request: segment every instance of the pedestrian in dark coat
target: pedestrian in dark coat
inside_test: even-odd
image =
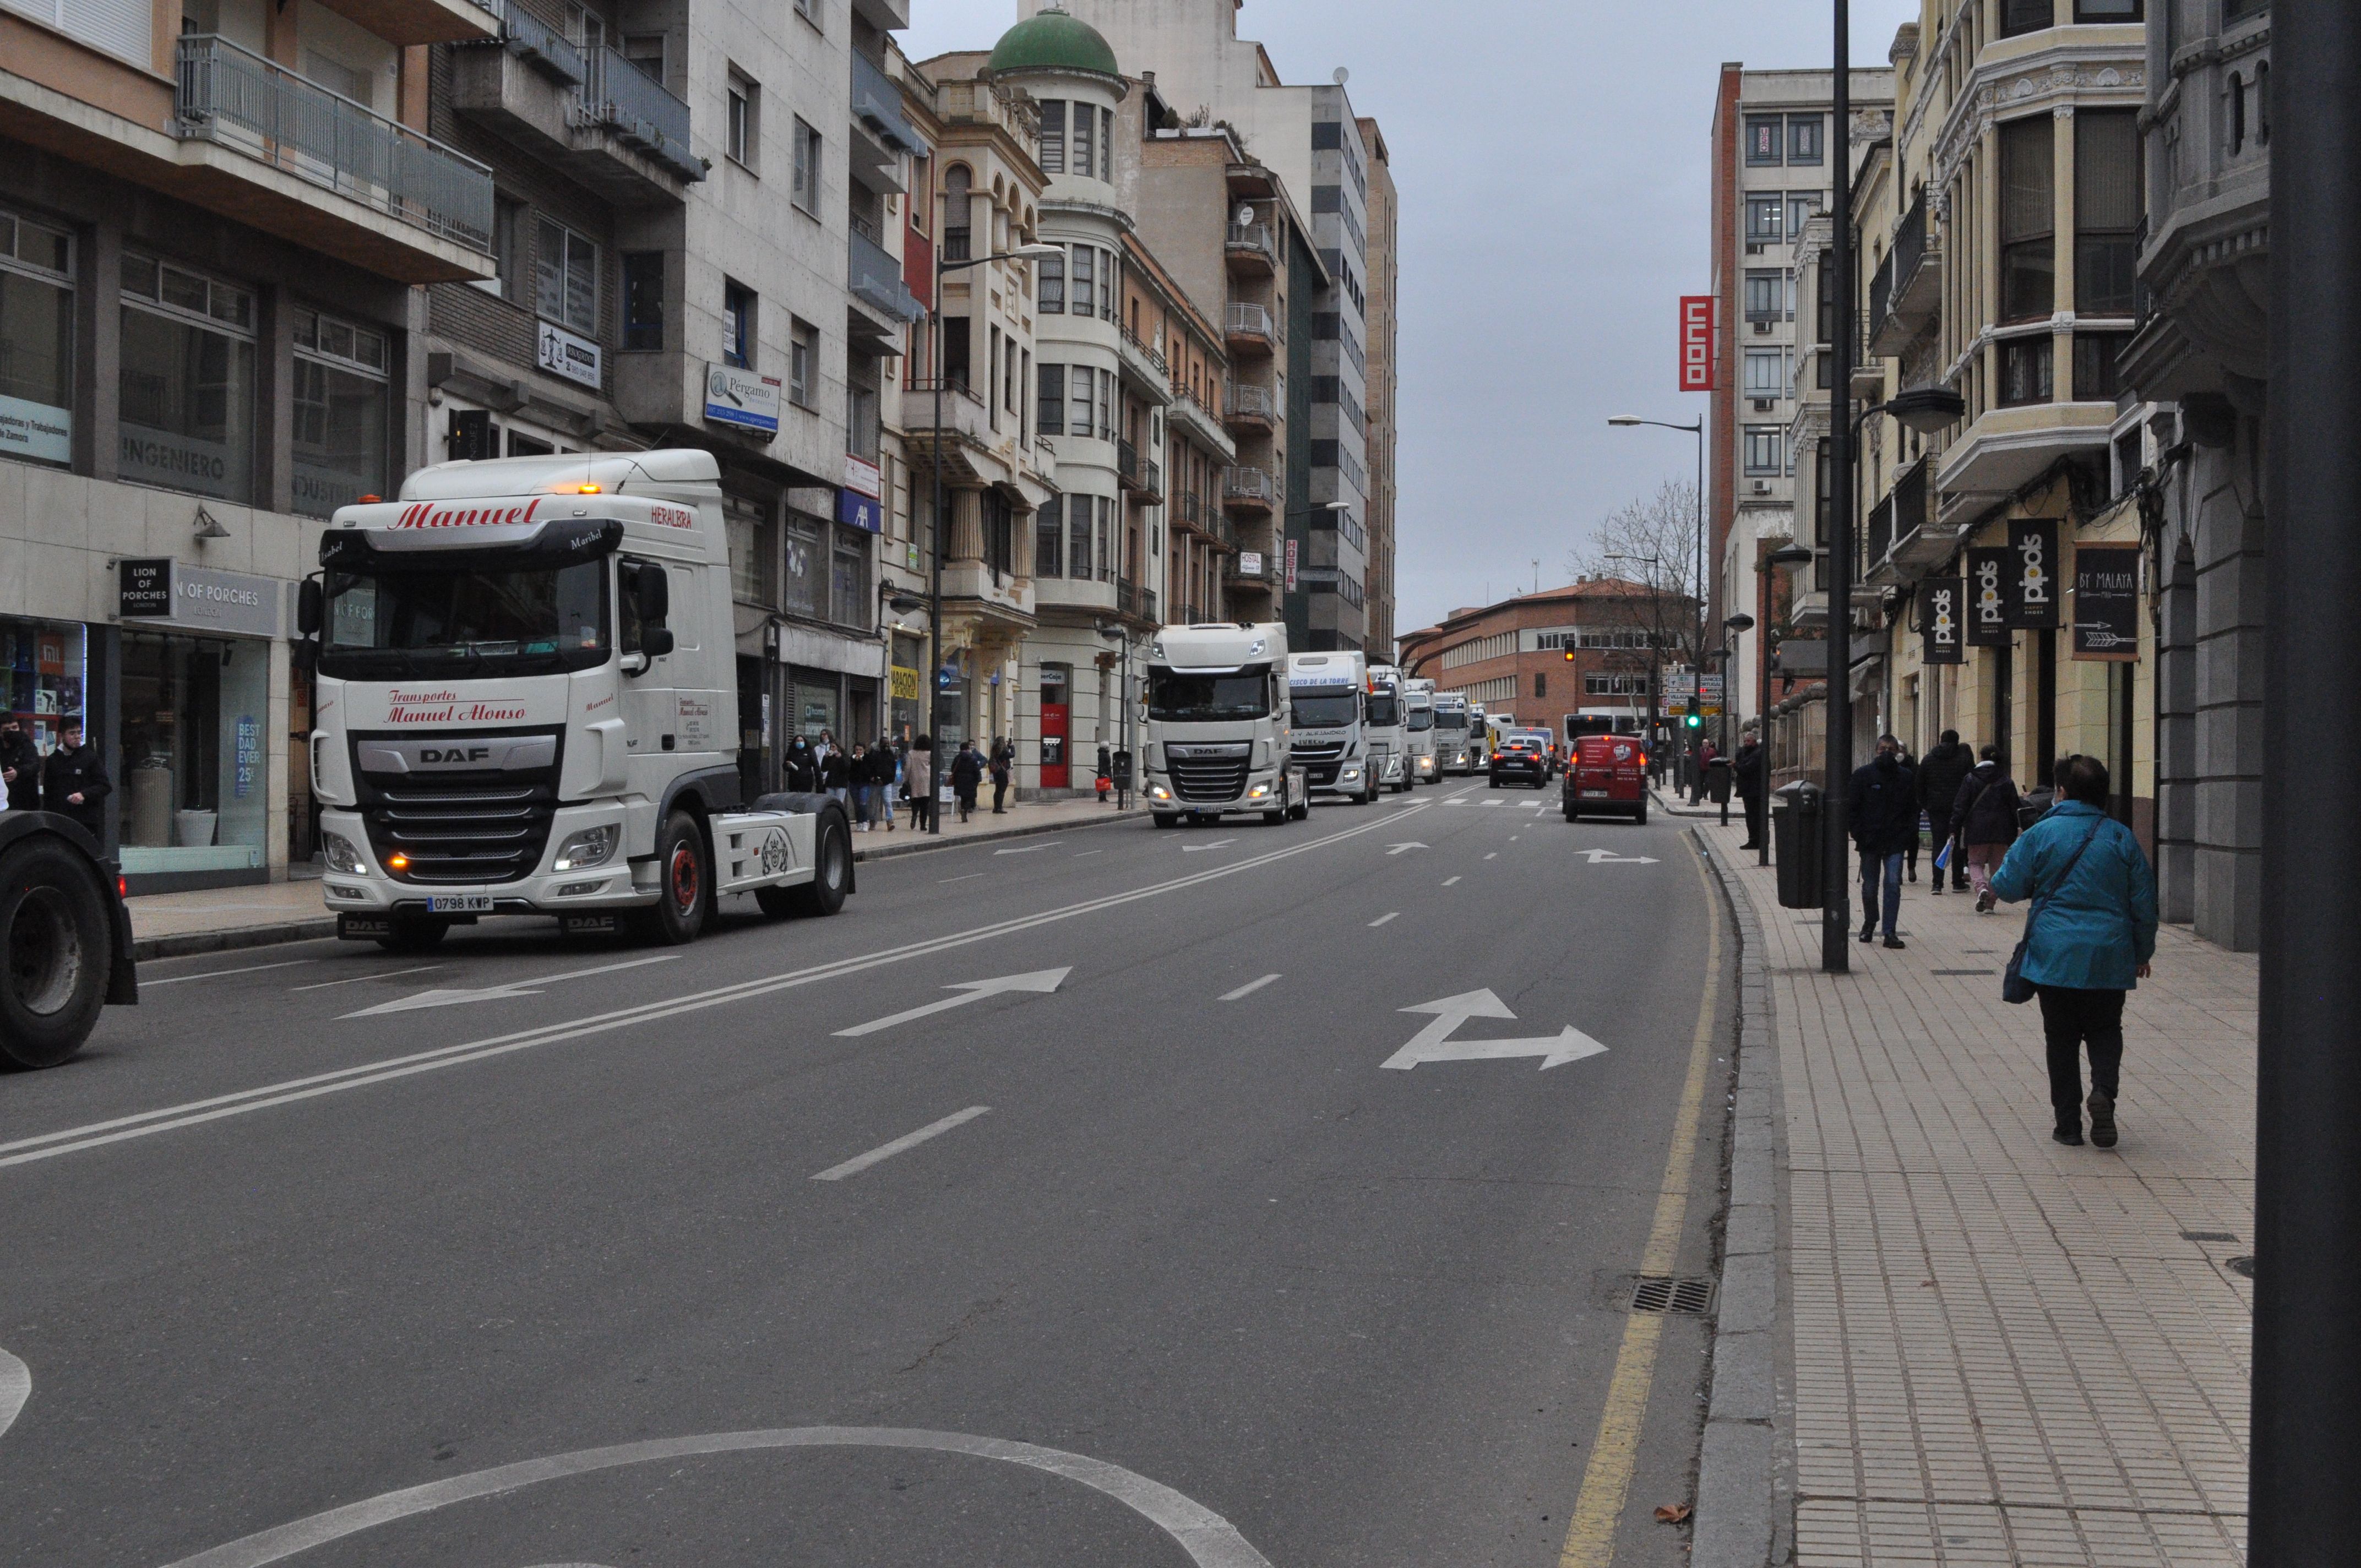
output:
[[[1966,850],[1971,882],[1978,894],[1977,912],[1989,913],[1996,902],[1990,889],[1990,877],[2018,836],[2019,793],[1996,746],[1986,744],[1982,750],[1982,760],[1960,784],[1951,814],[1952,830]]]
[[[993,815],[1005,814],[1005,799],[1012,779],[1016,748],[1005,737],[994,743],[990,758],[989,771],[994,789]]]
[[[1748,838],[1741,849],[1752,850],[1759,849],[1764,830],[1762,815],[1767,791],[1767,756],[1757,734],[1750,731],[1743,739],[1733,761],[1733,785],[1743,804]]]
[[[789,792],[811,793],[819,787],[818,775],[812,750],[805,738],[797,736],[789,743],[783,765],[783,785]]]
[[[849,798],[851,776],[850,760],[842,751],[831,748],[826,751],[819,763],[820,783],[822,789],[840,804],[850,806]]]
[[[2091,1141],[2103,1148],[2115,1146],[2125,997],[2150,970],[2158,921],[2155,881],[2146,855],[2130,830],[2106,815],[2108,772],[2096,759],[2078,756],[2059,764],[2054,785],[2059,804],[2019,838],[1991,881],[1991,894],[2011,902],[2029,897],[2037,901],[2026,921],[2020,974],[2036,986],[2041,1006],[2058,1142],[2076,1146],[2082,1144],[2081,1056],[2086,1046],[2091,1064]]]
[[[1864,922],[1859,938],[1865,943],[1876,938],[1880,910],[1880,884],[1882,876],[1883,946],[1896,950],[1905,947],[1897,930],[1905,851],[1917,832],[1918,807],[1915,773],[1901,764],[1902,749],[1899,740],[1890,734],[1880,738],[1876,758],[1854,773],[1848,794],[1848,826],[1859,854]]]
[[[95,750],[83,746],[82,720],[68,717],[61,725],[60,744],[45,760],[42,772],[42,797],[47,810],[71,817],[104,843],[104,811],[100,804],[113,788]]]
[[[39,807],[42,760],[29,737],[24,733],[18,719],[13,713],[0,715],[0,782],[5,782],[7,809],[32,810]]]
[[[1938,746],[1930,750],[1918,767],[1920,801],[1937,839],[1938,861],[1943,859],[1943,846],[1949,845],[1948,873],[1939,869],[1932,880],[1930,892],[1941,894],[1948,880],[1952,891],[1967,892],[1970,885],[1962,850],[1951,827],[1953,810],[1961,784],[1973,769],[1975,758],[1970,749],[1960,741],[1957,730],[1946,729]]]
[[[983,760],[972,740],[965,740],[951,762],[950,778],[961,822],[967,821],[976,807],[978,793],[984,772]]]

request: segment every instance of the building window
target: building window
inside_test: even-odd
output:
[[[758,114],[760,85],[733,68],[729,73],[725,121],[725,153],[729,159],[752,171],[755,169],[759,138]]]
[[[1783,236],[1784,196],[1778,192],[1749,195],[1746,201],[1746,241],[1752,244],[1779,243]]]
[[[255,396],[254,298],[252,292],[127,251],[123,259],[119,367],[120,420],[119,472],[121,478],[242,502],[251,500]]]
[[[1750,166],[1778,165],[1783,161],[1783,121],[1777,115],[1748,115],[1743,123],[1746,144],[1745,160]]]
[[[2000,33],[2004,38],[2051,27],[2054,20],[2053,0],[2000,0]]]
[[[759,303],[755,293],[731,280],[725,279],[721,329],[721,353],[725,365],[742,369],[753,369],[757,339],[756,316]]]
[[[2076,0],[2076,22],[2081,23],[2136,23],[2144,20],[2144,0]],[[2230,0],[2230,4],[2235,5],[2236,0]]]
[[[293,331],[291,462],[292,508],[299,514],[322,518],[366,495],[386,494],[392,488],[389,469],[389,342],[385,334],[300,307],[291,313]]]
[[[1103,107],[1098,113],[1100,130],[1100,177],[1103,181],[1113,182],[1113,112]]]
[[[622,258],[623,348],[627,350],[661,350],[664,346],[664,255],[659,251],[626,253]]]
[[[972,175],[964,165],[953,165],[945,173],[944,256],[946,260],[965,260],[971,258],[971,222],[972,203]]]
[[[1045,362],[1039,367],[1037,399],[1037,424],[1040,434],[1062,434],[1064,430],[1065,366],[1060,363]]]
[[[794,0],[794,7],[796,14],[816,28],[823,27],[822,7],[823,0]]]
[[[1098,439],[1111,441],[1115,438],[1114,416],[1114,398],[1115,378],[1112,371],[1102,369],[1096,372],[1098,390]]]
[[[1065,259],[1061,257],[1044,257],[1035,263],[1037,273],[1037,307],[1042,313],[1063,313],[1065,310]]]
[[[598,335],[598,263],[597,247],[590,240],[545,217],[538,223],[536,310],[542,318],[588,336]]]
[[[525,204],[513,199],[495,195],[492,250],[497,274],[494,280],[477,282],[477,288],[514,303],[522,303],[527,276],[521,254],[521,239]]]
[[[1775,349],[1747,349],[1744,357],[1744,395],[1752,399],[1777,399],[1786,396],[1785,350]]]
[[[2074,337],[2073,398],[2081,401],[2114,401],[2124,389],[2117,361],[2129,335],[2123,334],[2077,334]]]
[[[2049,402],[2053,398],[2052,366],[2052,338],[2048,333],[2037,335],[2007,340],[1999,345],[2001,388],[1999,401],[2004,407]]]
[[[1067,103],[1061,100],[1044,99],[1039,102],[1040,137],[1038,162],[1044,174],[1064,173]]]
[[[778,532],[768,505],[732,495],[725,498],[725,532],[733,600],[744,604],[767,607],[774,603]]]
[[[1787,162],[1791,165],[1813,166],[1823,162],[1823,118],[1817,115],[1788,116],[1786,129],[1788,141]]]
[[[1833,476],[1830,441],[1823,436],[1815,443],[1814,545],[1821,550],[1827,548],[1832,501]]]
[[[1064,539],[1063,496],[1052,495],[1041,506],[1036,517],[1036,554],[1033,575],[1038,578],[1064,576]]]
[[[810,410],[817,402],[818,334],[817,327],[798,320],[791,323],[791,356],[787,391],[791,403]]]
[[[1071,415],[1068,424],[1068,433],[1080,437],[1092,437],[1096,428],[1093,413],[1094,386],[1093,372],[1089,367],[1072,366],[1071,380]]]
[[[1093,247],[1075,246],[1071,253],[1072,277],[1071,309],[1075,315],[1088,316],[1095,313],[1095,258],[1098,254]]]
[[[1100,316],[1104,321],[1114,322],[1117,318],[1118,261],[1115,253],[1103,250],[1100,254]]]
[[[0,209],[0,407],[10,416],[0,420],[0,457],[64,465],[71,463],[73,341],[72,241],[64,230],[21,218]]]
[[[1066,575],[1077,580],[1092,580],[1093,574],[1092,498],[1085,496],[1067,497],[1069,546]]]
[[[1547,695],[1547,676],[1545,672],[1537,672],[1533,678],[1533,696],[1537,698],[1545,698]]]
[[[782,585],[778,603],[785,612],[816,620],[826,620],[828,589],[825,535],[829,526],[818,520],[790,511],[785,522]]]
[[[1585,674],[1585,695],[1590,696],[1621,696],[1644,698],[1648,694],[1648,676],[1644,674],[1605,674],[1594,673]]]
[[[2053,313],[2055,260],[2054,142],[2052,117],[2047,114],[2009,122],[2000,127],[2001,213],[2000,217],[2001,319],[2006,322],[2046,318]]]
[[[1097,117],[1089,104],[1078,101],[1073,104],[1071,132],[1072,154],[1071,165],[1073,171],[1086,178],[1091,175],[1096,164],[1095,134]]]
[[[872,536],[863,530],[840,526],[832,531],[832,619],[837,624],[861,630],[870,630],[877,598],[871,587]]]
[[[1782,474],[1784,464],[1784,428],[1776,425],[1749,425],[1744,428],[1744,471],[1748,476],[1776,477]]]
[[[1097,519],[1096,542],[1098,578],[1102,581],[1115,580],[1116,564],[1112,546],[1114,501],[1108,497],[1097,497],[1096,501]]]
[[[1801,240],[1805,226],[1809,218],[1821,211],[1821,195],[1817,192],[1790,192],[1787,199],[1787,234],[1790,240]]]
[[[818,216],[820,209],[822,142],[819,133],[798,116],[793,124],[794,175],[791,197],[795,204],[809,214]]]
[[[2140,142],[2134,111],[2085,111],[2075,121],[2076,313],[2084,317],[2134,314],[2138,225],[2140,218]]]
[[[1744,280],[1744,315],[1749,323],[1776,323],[1783,318],[1784,290],[1781,272],[1776,269],[1753,269],[1746,272]]]

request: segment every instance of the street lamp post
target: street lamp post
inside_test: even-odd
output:
[[[936,753],[929,785],[937,797],[928,806],[929,832],[939,836],[943,828],[940,810],[941,781],[948,778],[948,759],[943,751],[942,698],[943,613],[942,594],[945,531],[942,437],[944,376],[942,355],[942,285],[944,274],[994,262],[1062,258],[1064,247],[1045,243],[1027,244],[1009,252],[947,262],[939,242],[934,251],[933,291],[928,303],[932,315],[932,411],[929,630],[928,716]]]
[[[1819,820],[1822,860],[1822,970],[1828,973],[1849,973],[1850,932],[1850,872],[1845,826],[1850,770],[1850,585],[1854,562],[1852,466],[1853,455],[1850,384],[1854,357],[1854,298],[1850,171],[1850,0],[1833,0],[1833,116],[1835,130],[1832,233],[1833,298],[1839,302],[1831,370],[1830,460],[1832,468],[1828,569],[1827,738],[1823,795]]]

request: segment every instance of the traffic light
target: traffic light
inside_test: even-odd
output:
[[[1570,645],[1564,650],[1564,658],[1565,662],[1572,663],[1576,662],[1576,650]]]
[[[1685,716],[1685,727],[1690,729],[1696,729],[1701,727],[1702,718],[1693,704]]]

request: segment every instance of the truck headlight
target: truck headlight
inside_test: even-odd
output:
[[[1150,784],[1148,792],[1148,797],[1152,800],[1159,802],[1170,802],[1172,797],[1170,791],[1164,785],[1159,784]]]
[[[1267,797],[1270,793],[1270,785],[1267,783],[1254,784],[1249,790],[1246,798],[1250,800],[1257,800]]]
[[[620,836],[619,827],[612,824],[577,831],[562,843],[551,870],[560,872],[584,870],[605,863],[612,855]]]
[[[338,833],[327,831],[323,833],[323,848],[327,866],[330,870],[342,874],[368,875],[360,852],[352,842]]]
[[[1361,776],[1362,771],[1358,766],[1345,768],[1342,770],[1342,777],[1346,780],[1353,780],[1357,779]]]

